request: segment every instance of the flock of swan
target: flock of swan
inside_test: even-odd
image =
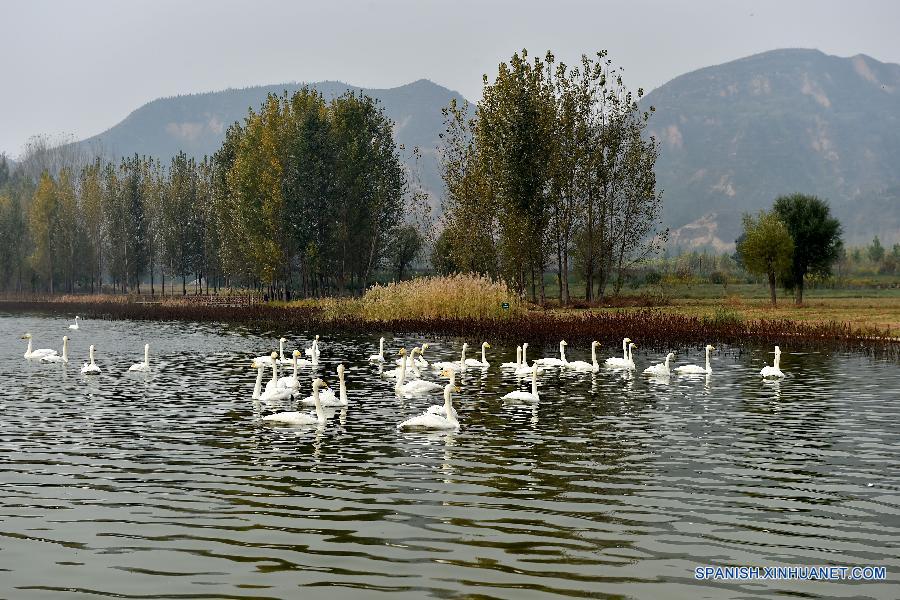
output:
[[[401,348],[392,364],[385,356],[385,337],[379,340],[379,352],[368,357],[368,362],[378,366],[378,372],[383,378],[394,379],[395,394],[405,397],[420,396],[443,391],[443,402],[429,406],[423,413],[405,420],[396,426],[401,429],[454,430],[460,427],[459,416],[452,403],[452,394],[461,390],[456,384],[456,374],[470,370],[486,370],[491,367],[486,351],[492,347],[487,341],[481,344],[480,358],[467,358],[468,344],[463,342],[459,359],[429,363],[425,356],[429,343],[414,347],[411,351]],[[286,337],[279,338],[279,351],[256,357],[251,362],[251,368],[257,372],[252,395],[253,400],[272,405],[299,401],[302,406],[314,407],[314,411],[282,410],[264,416],[262,421],[294,425],[324,424],[327,419],[325,407],[344,407],[348,405],[344,364],[339,364],[336,370],[339,386],[337,394],[322,378],[316,377],[311,382],[312,395],[302,398],[300,370],[304,368],[318,368],[320,355],[319,337],[317,334],[308,348],[291,352],[289,357],[285,356]],[[513,390],[501,397],[504,402],[530,404],[539,403],[538,376],[550,369],[580,373],[597,373],[602,369],[597,357],[598,340],[591,343],[591,361],[568,360],[566,356],[567,341],[559,342],[559,356],[540,358],[529,364],[527,355],[528,343],[524,343],[516,348],[516,361],[500,363],[500,369],[516,377],[530,377],[531,390]],[[668,353],[663,362],[644,368],[643,374],[663,379],[673,376],[712,375],[710,353],[715,347],[705,345],[705,366],[690,364],[672,367],[673,353]],[[45,363],[68,363],[68,336],[63,336],[62,353],[46,348],[33,350],[31,333],[22,336],[28,343],[24,358]],[[622,341],[622,356],[608,357],[603,364],[606,369],[634,371],[636,367],[633,354],[636,344],[626,337]],[[773,365],[764,367],[759,375],[767,380],[785,377],[780,368],[781,349],[775,345]],[[85,375],[101,374],[102,370],[95,362],[95,345],[89,345],[89,362],[82,364],[81,373]],[[128,371],[151,372],[149,344],[144,344],[144,361],[130,365]],[[428,380],[422,375],[429,370],[448,381],[445,385]],[[78,331],[80,318],[76,317],[69,329]],[[289,375],[279,377],[279,367],[291,370]],[[263,384],[267,368],[271,370],[271,378]]]

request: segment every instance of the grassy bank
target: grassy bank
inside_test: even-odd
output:
[[[312,331],[318,333],[345,332],[378,334],[382,332],[413,333],[434,337],[457,336],[476,341],[552,343],[562,338],[574,344],[588,344],[596,338],[606,345],[627,336],[639,341],[643,348],[660,349],[705,344],[779,344],[793,348],[856,350],[900,360],[900,345],[895,330],[868,325],[858,327],[849,322],[790,318],[789,307],[770,312],[754,305],[674,303],[665,307],[532,310],[527,309],[492,317],[396,315],[367,316],[362,300],[305,301],[286,305],[273,303],[236,307],[167,301],[152,304],[123,300],[68,297],[53,301],[29,302],[0,300],[0,311],[60,314],[70,317],[75,314],[93,319],[182,320],[238,324],[265,331]],[[813,309],[807,316],[829,316],[827,311]],[[865,305],[859,304],[858,312],[873,312]],[[887,312],[895,316],[896,305],[891,304]]]

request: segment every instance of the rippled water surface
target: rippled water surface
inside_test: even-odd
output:
[[[784,382],[764,384],[756,373],[772,357],[763,349],[722,349],[713,355],[713,376],[664,382],[606,372],[590,375],[549,373],[540,380],[541,401],[536,407],[505,406],[499,397],[520,385],[496,368],[465,373],[454,401],[463,426],[454,434],[399,433],[395,424],[440,400],[439,395],[402,400],[364,359],[377,349],[377,339],[346,336],[323,337],[321,377],[336,387],[335,366],[343,361],[351,404],[319,428],[273,427],[260,419],[273,409],[253,403],[250,358],[272,350],[274,337],[285,333],[291,348],[309,345],[309,332],[257,332],[199,324],[84,321],[80,330],[68,333],[64,319],[5,315],[0,317],[0,591],[3,598],[115,597],[120,598],[516,598],[570,597],[621,598],[900,597],[900,367],[859,355],[798,354],[783,346]],[[708,565],[875,565],[887,567],[887,582],[696,582],[693,568]],[[62,334],[72,334],[69,367],[25,362],[22,333],[33,332],[37,347],[59,347]],[[425,358],[455,359],[461,340],[434,341]],[[104,374],[86,379],[78,370],[93,342]],[[151,343],[152,375],[126,373],[129,364],[140,361],[144,342]],[[488,355],[495,363],[513,359],[514,351],[495,346]],[[422,341],[387,335],[390,349]],[[677,362],[702,362],[698,349],[679,354]],[[601,340],[603,357],[616,353],[615,340]],[[638,367],[662,360],[658,354],[640,354]],[[586,348],[569,347],[569,359],[587,359]]]

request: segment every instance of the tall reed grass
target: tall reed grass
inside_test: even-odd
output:
[[[466,274],[457,274],[452,276],[419,278],[407,281],[374,286],[367,291],[362,300],[362,316],[367,319],[384,320],[409,319],[461,318],[478,319],[513,318],[524,314],[525,308],[518,296],[511,291],[505,283],[494,281],[486,277]]]

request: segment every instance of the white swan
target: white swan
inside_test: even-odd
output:
[[[785,377],[784,373],[780,369],[780,358],[781,352],[779,346],[775,346],[773,366],[766,366],[760,371],[760,375],[764,378],[781,378]]]
[[[293,364],[293,354],[289,357],[284,356],[284,345],[287,340],[286,338],[282,337],[279,340],[279,345],[278,358],[279,364],[283,365],[288,366]]]
[[[144,361],[139,363],[134,364],[129,367],[128,371],[142,372],[150,372],[149,355],[149,344],[145,344],[144,349]]]
[[[422,356],[429,346],[427,342],[420,347],[414,347],[409,356],[405,358],[408,367],[415,366],[420,369],[429,367],[429,363]],[[399,358],[395,360],[395,364],[399,366],[404,359]]]
[[[76,315],[74,324],[71,324],[67,327],[71,330],[79,330],[79,324],[78,322],[80,318],[81,317],[77,316]]]
[[[489,343],[485,341],[481,346],[481,360],[473,359],[466,359],[465,362],[466,365],[478,368],[488,368],[490,365],[486,357],[486,349],[491,347]]]
[[[539,359],[534,363],[546,366],[564,366],[567,362],[565,355],[565,348],[567,344],[566,340],[562,340],[559,345],[560,353],[560,358],[556,358],[552,357]]]
[[[514,372],[517,377],[531,376],[533,367],[528,365],[527,358],[527,349],[529,344],[527,342],[522,344],[522,362],[519,368]],[[538,367],[538,375],[542,375],[545,370],[539,364]],[[538,364],[536,360],[534,364]]]
[[[590,363],[583,361],[569,361],[563,368],[581,372],[599,372],[599,366],[596,355],[596,348],[600,345],[599,341],[593,341],[591,347],[592,362]]]
[[[299,350],[293,350],[292,357],[288,364],[292,364],[293,370],[292,375],[279,378],[276,383],[276,389],[284,389],[288,388],[294,390],[299,389],[298,364],[298,359],[300,354]]]
[[[407,367],[408,369],[412,369],[412,374],[409,378],[410,380],[421,378],[421,373],[418,368],[416,359],[410,360],[405,355],[406,350],[402,349],[403,354],[402,359],[398,359],[398,367],[387,371],[381,371],[383,376],[391,378],[399,378],[402,372],[405,378],[409,374],[408,370],[404,371],[403,367]],[[415,357],[415,355],[422,350],[418,347],[414,347],[408,356]]]
[[[385,338],[381,336],[379,343],[379,353],[375,354],[369,356],[368,361],[370,362],[385,363],[384,352],[384,346]]]
[[[631,342],[630,338],[626,337],[622,340],[623,358],[615,357],[610,357],[605,360],[604,365],[608,367],[625,368],[635,369],[634,364],[629,353],[629,343]]]
[[[57,350],[48,348],[32,350],[32,334],[26,333],[20,339],[27,339],[28,343],[24,358],[37,360],[44,356],[53,355],[57,354]]]
[[[315,362],[318,362],[318,357],[320,353],[318,345],[320,335],[316,334],[311,346],[305,349],[304,354],[313,358]]]
[[[318,378],[312,381],[313,398],[315,407],[315,414],[296,411],[284,411],[276,413],[263,417],[263,421],[295,425],[303,425],[324,424],[326,421],[326,416],[320,401],[319,391],[321,387],[328,387],[326,383]]]
[[[444,406],[447,416],[443,416],[430,412],[426,412],[402,422],[398,426],[399,429],[418,429],[441,430],[459,429],[459,423],[452,405],[452,392],[459,390],[452,384],[447,384],[444,388],[444,397],[445,401]]]
[[[704,368],[694,364],[680,366],[675,368],[674,371],[679,374],[686,375],[693,375],[710,374],[712,373],[710,361],[710,351],[716,349],[710,345],[706,345],[705,350],[706,366]]]
[[[344,376],[345,368],[343,364],[339,364],[337,368],[337,373],[339,380],[339,394],[337,397],[331,387],[319,392],[319,399],[322,406],[329,407],[344,407],[348,405],[348,400],[346,386]],[[302,400],[302,404],[307,405],[315,405],[315,400],[314,396],[310,396]]]
[[[251,368],[257,370],[257,376],[255,382],[254,389],[252,395],[252,400],[259,400],[261,395],[262,387],[262,379],[264,374],[264,370],[266,365],[258,363],[255,360],[251,362]]]
[[[409,395],[430,393],[441,389],[440,385],[436,383],[419,379],[405,382],[406,364],[404,361],[400,367],[400,374],[395,385],[395,390],[398,395]],[[404,348],[400,350],[401,357],[405,358],[406,352]]]
[[[260,396],[259,400],[263,402],[273,403],[283,401],[288,399],[296,393],[295,389],[286,385],[291,378],[284,378],[285,383],[280,385],[283,380],[278,378],[278,369],[277,352],[272,352],[272,361],[270,365],[272,369],[272,377],[270,381],[266,383],[265,390]]]
[[[660,363],[646,368],[642,373],[658,377],[667,377],[671,375],[670,366],[670,361],[675,357],[674,353],[668,353],[665,359],[664,363]]]
[[[439,405],[430,405],[426,411],[428,413],[436,414],[443,417],[447,416],[448,405],[447,405],[446,398],[444,403]],[[441,376],[449,378],[449,384],[458,392],[458,388],[456,385],[456,372],[452,370],[443,370],[440,374]],[[449,406],[449,410],[453,417],[458,419],[458,414],[454,407]]]
[[[501,363],[500,367],[503,369],[511,369],[515,370],[521,367],[522,363],[522,346],[517,346],[516,353],[516,362],[507,362]]]
[[[464,342],[462,346],[460,361],[447,361],[432,363],[432,368],[438,370],[450,369],[458,371],[464,371],[467,365],[466,364],[465,353],[468,348],[468,344]]]
[[[63,340],[62,355],[52,354],[48,354],[40,356],[40,361],[43,363],[68,363],[68,343],[69,339],[67,336],[63,336]]]
[[[89,363],[84,363],[81,369],[81,374],[100,374],[101,370],[99,366],[95,363],[94,354],[95,345],[89,345]]]
[[[510,402],[516,402],[533,404],[539,402],[539,396],[537,386],[538,365],[535,363],[532,367],[532,388],[530,392],[519,391],[519,390],[508,393],[502,397],[502,400]]]

